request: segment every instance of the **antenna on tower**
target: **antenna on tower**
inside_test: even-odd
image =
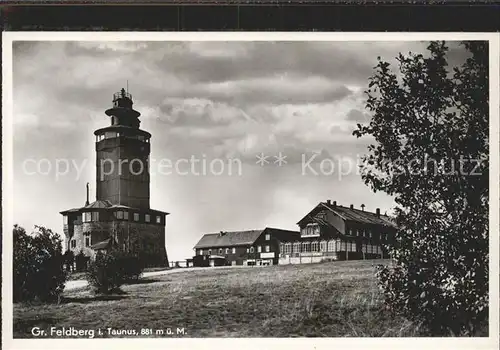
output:
[[[126,91],[128,94],[128,79],[126,82],[126,87],[127,87]]]

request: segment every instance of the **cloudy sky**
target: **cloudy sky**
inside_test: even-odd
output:
[[[82,206],[85,201],[85,183],[90,182],[92,200],[95,196],[95,151],[93,131],[111,123],[103,111],[111,106],[112,94],[129,84],[129,92],[134,96],[134,106],[141,114],[141,128],[152,133],[152,159],[173,162],[192,157],[209,162],[220,159],[216,173],[199,174],[199,167],[194,173],[183,163],[180,172],[160,173],[153,165],[151,179],[151,208],[169,212],[166,233],[167,250],[171,261],[192,256],[192,247],[204,233],[270,227],[297,229],[296,223],[321,200],[332,199],[343,205],[364,205],[373,212],[377,206],[389,213],[393,205],[392,199],[380,193],[374,194],[362,182],[354,167],[357,158],[365,152],[370,140],[358,139],[351,135],[356,123],[367,122],[370,117],[364,110],[364,91],[378,56],[391,61],[400,52],[425,52],[426,43],[418,42],[85,42],[15,42],[13,47],[14,129],[14,221],[30,230],[36,223],[62,233],[61,210]],[[454,48],[450,55],[456,60],[463,58],[463,52]],[[255,164],[260,153],[269,157],[264,165]],[[235,166],[230,174],[229,165],[231,159],[241,161],[241,167]],[[280,151],[285,158],[281,166],[275,163]],[[57,162],[63,175],[55,176]]]

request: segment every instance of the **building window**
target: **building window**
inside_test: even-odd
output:
[[[311,245],[311,251],[314,252],[318,252],[319,250],[319,243],[317,242],[312,242]]]
[[[327,247],[327,251],[332,252],[336,251],[335,250],[335,242],[334,240],[330,240],[331,241],[328,241],[327,245],[328,245]]]
[[[299,253],[301,250],[301,246],[300,242],[297,242],[293,243],[293,252],[295,253]]]
[[[63,218],[63,224],[66,225],[68,224],[68,216],[64,215]]]
[[[133,216],[133,220],[135,221],[139,221],[139,213],[134,213]]]
[[[203,250],[201,249],[199,250],[198,251],[198,255],[203,255]]]
[[[211,255],[212,253],[211,249],[208,250],[208,255]]]
[[[265,247],[265,252],[270,252],[270,247],[271,246],[267,245]]]
[[[91,215],[91,221],[97,222],[98,220],[99,222],[99,212],[92,212],[90,213]]]
[[[285,243],[285,254],[290,254],[292,249],[292,247],[291,243]]]
[[[151,218],[150,214],[145,214],[145,222],[150,222]]]
[[[218,253],[219,251],[219,255],[222,255],[223,251],[222,247],[221,249],[220,247]]]
[[[305,227],[302,230],[302,235],[304,236],[319,235],[320,233],[320,229],[318,224],[314,224],[312,223],[310,224],[309,224]]]
[[[156,216],[156,223],[160,224],[161,222],[161,216]]]
[[[249,247],[248,249],[247,247],[246,252],[249,253],[250,251]]]
[[[320,251],[322,252],[326,252],[327,250],[327,242],[325,241],[321,241],[320,244]]]
[[[236,248],[233,247],[232,250],[232,254],[236,254]]]
[[[91,244],[91,238],[90,234],[85,234],[85,247],[89,247]]]
[[[280,255],[284,255],[285,253],[285,244],[281,243],[280,244]]]
[[[302,252],[310,252],[310,243],[308,242],[303,242],[302,245]]]
[[[128,211],[124,211],[124,220],[128,220],[129,218],[129,212]]]
[[[123,211],[119,211],[115,212],[115,215],[117,219],[123,219]]]
[[[250,253],[254,253],[254,247],[250,247]]]
[[[92,218],[91,213],[92,212],[84,212],[83,215],[83,222],[90,222]]]
[[[270,240],[270,234],[266,234],[265,236],[265,240]]]
[[[229,254],[230,249],[228,247],[227,249],[226,247],[225,252],[226,255]]]
[[[260,246],[257,247],[257,252],[261,253],[260,252],[262,251],[262,247]]]
[[[71,248],[76,248],[76,242],[73,238],[73,240],[71,240],[70,245],[71,243]]]

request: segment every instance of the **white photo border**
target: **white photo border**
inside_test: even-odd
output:
[[[219,346],[235,347],[240,350],[269,348],[304,349],[360,348],[377,349],[420,349],[424,348],[455,349],[499,349],[499,241],[500,185],[499,167],[500,157],[499,149],[500,73],[500,33],[452,33],[372,32],[368,33],[338,32],[205,32],[201,36],[199,32],[2,32],[2,133],[3,170],[2,193],[3,227],[2,248],[2,342],[5,349],[35,349],[39,348],[62,349],[86,349],[90,346],[94,349],[126,348],[133,349],[140,347],[150,349],[204,349]],[[213,338],[99,339],[13,339],[12,266],[12,228],[14,223],[12,202],[14,198],[13,187],[13,76],[12,66],[13,62],[12,47],[13,41],[29,41],[347,41],[419,41],[442,40],[452,41],[467,40],[484,40],[489,42],[490,122],[490,185],[489,288],[489,337],[473,338],[270,338],[235,338],[217,339]]]

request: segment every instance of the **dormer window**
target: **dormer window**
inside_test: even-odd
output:
[[[151,221],[151,217],[150,214],[145,214],[145,220],[146,222],[150,222]]]

